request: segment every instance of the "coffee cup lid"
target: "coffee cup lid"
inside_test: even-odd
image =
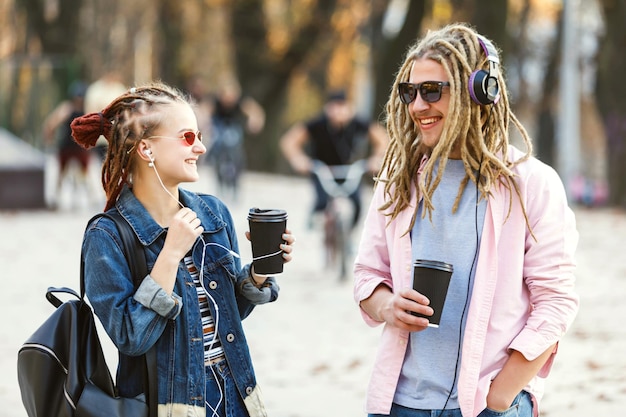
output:
[[[441,270],[449,272],[453,272],[453,265],[445,262],[433,260],[427,260],[419,259],[414,262],[414,266],[423,267]]]
[[[270,222],[274,221],[278,222],[287,219],[287,214],[285,210],[279,209],[262,209],[254,207],[249,210],[248,220],[255,221],[259,221]]]

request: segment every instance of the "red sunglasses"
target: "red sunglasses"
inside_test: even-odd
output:
[[[184,140],[184,141],[188,146],[192,146],[195,143],[196,139],[200,142],[202,142],[202,135],[200,131],[197,132],[187,131],[183,133],[183,137],[179,137],[157,136],[151,136],[145,139],[160,138],[178,140]]]

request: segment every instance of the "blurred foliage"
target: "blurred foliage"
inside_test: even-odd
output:
[[[288,124],[317,112],[325,92],[332,88],[346,88],[357,103],[360,113],[380,119],[392,77],[408,47],[426,26],[433,27],[455,19],[468,19],[484,0],[411,1],[401,0],[209,0],[200,1],[160,0],[149,1],[95,0],[1,0],[3,36],[0,75],[3,81],[0,96],[3,105],[0,122],[19,135],[38,145],[40,121],[64,95],[68,85],[77,77],[89,82],[112,70],[121,74],[127,85],[160,79],[184,89],[189,79],[202,78],[209,93],[231,78],[238,80],[244,92],[259,101],[267,110],[269,131],[254,140],[269,151]],[[395,10],[396,20],[402,19],[402,8],[406,8],[404,21],[392,32],[383,34],[386,12]],[[277,155],[273,154],[261,161],[257,168],[275,166]],[[486,17],[485,28],[490,27]]]
[[[286,171],[286,165],[277,151],[277,140],[291,123],[308,117],[319,111],[325,93],[332,88],[346,88],[360,115],[384,121],[384,107],[393,78],[409,46],[426,30],[454,21],[468,21],[500,46],[512,102],[516,112],[537,139],[536,148],[541,158],[551,164],[554,151],[554,120],[559,110],[554,96],[558,90],[560,0],[191,0],[0,0],[0,124],[37,146],[41,146],[40,127],[44,117],[64,96],[68,85],[77,77],[90,83],[111,70],[120,74],[128,86],[158,78],[185,90],[190,80],[202,80],[208,95],[226,82],[237,80],[244,93],[256,99],[268,113],[266,127],[260,135],[246,139],[250,168],[259,170]],[[606,37],[599,55],[597,96],[605,125],[620,126],[625,113],[624,93],[601,80],[617,80],[624,71],[624,0],[599,0],[606,18]],[[614,140],[621,147],[626,135],[613,126]],[[582,126],[598,125],[587,120],[594,112],[583,112]],[[594,167],[588,175],[602,178],[603,171]],[[587,8],[597,2],[584,0],[580,6]],[[583,135],[601,135],[583,130]]]

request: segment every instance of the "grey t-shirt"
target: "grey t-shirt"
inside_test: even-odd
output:
[[[425,259],[442,261],[453,265],[453,272],[439,327],[411,333],[402,369],[394,399],[395,403],[414,409],[435,410],[459,408],[456,385],[458,377],[456,369],[460,364],[460,343],[465,323],[466,307],[469,303],[475,270],[474,264],[478,255],[478,250],[486,209],[486,200],[477,203],[476,185],[470,181],[464,191],[457,211],[452,214],[452,208],[461,182],[465,175],[464,167],[461,160],[449,160],[447,164],[441,181],[433,195],[432,224],[427,215],[421,219],[422,205],[411,233],[413,259]]]

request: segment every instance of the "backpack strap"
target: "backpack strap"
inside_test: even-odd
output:
[[[128,223],[116,209],[111,211],[97,214],[91,218],[87,223],[90,224],[97,219],[101,217],[107,217],[115,223],[121,238],[123,247],[123,251],[127,260],[133,279],[135,290],[139,286],[148,273],[148,270],[143,247],[133,230]],[[84,297],[84,280],[81,276],[81,298]]]
[[[148,269],[144,249],[142,245],[131,226],[117,210],[111,210],[107,212],[97,214],[88,221],[88,225],[100,217],[107,217],[115,223],[121,238],[123,247],[123,251],[127,260],[133,280],[134,288],[137,289],[143,280],[148,274]],[[145,359],[146,371],[144,386],[147,387],[146,392],[149,409],[149,417],[157,417],[158,402],[157,391],[157,371],[156,352],[153,346],[143,355]],[[81,299],[84,299],[85,290],[84,285],[84,261],[81,254],[81,284],[80,282]]]
[[[48,287],[46,294],[46,299],[56,308],[60,307],[64,303],[54,293],[64,293],[69,294],[74,296],[83,302],[83,299],[73,289],[66,287]]]

